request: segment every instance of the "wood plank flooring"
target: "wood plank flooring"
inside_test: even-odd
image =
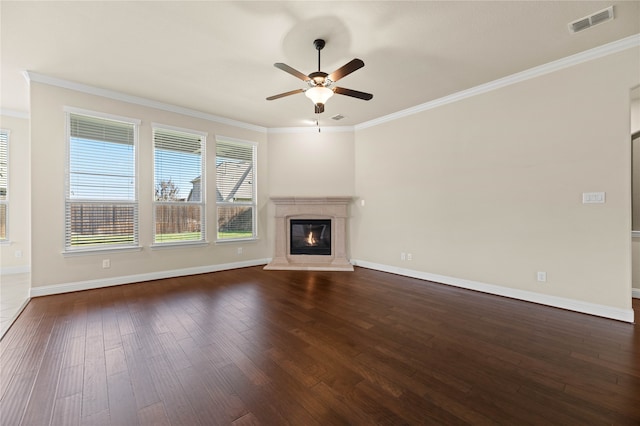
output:
[[[554,425],[640,424],[640,330],[639,326],[359,268],[352,273],[334,272],[265,271],[260,267],[248,268],[32,299],[0,343],[0,425],[287,425],[461,424]],[[640,301],[634,299],[634,310],[640,312]]]

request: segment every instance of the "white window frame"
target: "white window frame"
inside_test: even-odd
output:
[[[208,244],[207,239],[207,229],[206,218],[207,214],[206,207],[206,140],[209,133],[200,131],[156,123],[152,123],[153,157],[153,180],[154,184],[153,195],[153,242],[151,247],[156,248],[163,247],[184,246],[188,246]],[[155,173],[156,169],[155,146],[156,141],[155,136],[157,130],[163,130],[193,135],[197,136],[201,138],[201,193],[199,202],[185,201],[176,202],[164,201],[157,201],[155,198]],[[156,241],[156,207],[160,205],[176,205],[180,206],[191,205],[200,207],[200,223],[201,231],[199,240],[169,241]]]
[[[252,166],[253,170],[252,191],[252,201],[248,202],[231,202],[219,201],[216,197],[216,243],[220,243],[244,241],[252,241],[258,239],[257,219],[258,213],[257,203],[258,197],[257,191],[258,169],[257,152],[258,144],[255,142],[222,136],[216,136],[216,168],[218,165],[218,158],[217,149],[219,143],[249,147],[252,149]],[[218,215],[219,211],[219,207],[226,207],[232,207],[248,206],[252,208],[252,236],[243,238],[219,238],[219,219]],[[218,186],[216,181],[216,192]]]
[[[139,127],[142,120],[72,107],[64,107],[65,117],[66,145],[64,210],[65,223],[64,228],[64,247],[63,254],[68,255],[107,251],[140,250],[139,239],[139,156]],[[133,199],[127,200],[87,199],[75,200],[70,197],[71,187],[70,181],[71,151],[71,128],[70,121],[71,115],[80,115],[100,119],[115,121],[133,125],[134,172]],[[67,222],[67,211],[72,203],[95,203],[119,205],[132,205],[134,209],[133,239],[132,243],[112,244],[97,244],[85,247],[75,247],[70,244],[71,237],[68,233],[70,227]]]
[[[2,139],[6,141],[5,151],[6,151],[5,159],[6,163],[6,191],[5,195],[4,200],[0,200],[0,205],[4,205],[5,211],[5,221],[4,225],[5,229],[5,238],[0,237],[0,244],[9,244],[10,242],[9,236],[10,234],[9,224],[10,216],[9,200],[10,192],[9,188],[10,184],[10,155],[9,151],[10,135],[10,131],[6,129],[0,129],[0,134],[3,135]]]

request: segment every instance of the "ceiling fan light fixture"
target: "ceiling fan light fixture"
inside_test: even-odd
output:
[[[325,104],[328,99],[334,94],[333,90],[329,89],[330,88],[319,86],[318,86],[307,89],[305,92],[305,96],[312,100],[313,104]]]

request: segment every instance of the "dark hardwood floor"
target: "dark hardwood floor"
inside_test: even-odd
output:
[[[33,299],[0,343],[0,425],[244,425],[259,424],[290,425],[457,424],[557,425],[640,424],[640,330],[639,326],[359,268],[354,272],[281,272],[250,268],[79,292]],[[640,300],[634,300],[634,309],[640,313]]]

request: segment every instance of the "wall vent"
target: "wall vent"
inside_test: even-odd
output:
[[[586,29],[591,27],[608,21],[614,19],[614,15],[613,6],[610,7],[583,18],[581,18],[575,21],[571,22],[568,26],[571,33],[575,33]]]

